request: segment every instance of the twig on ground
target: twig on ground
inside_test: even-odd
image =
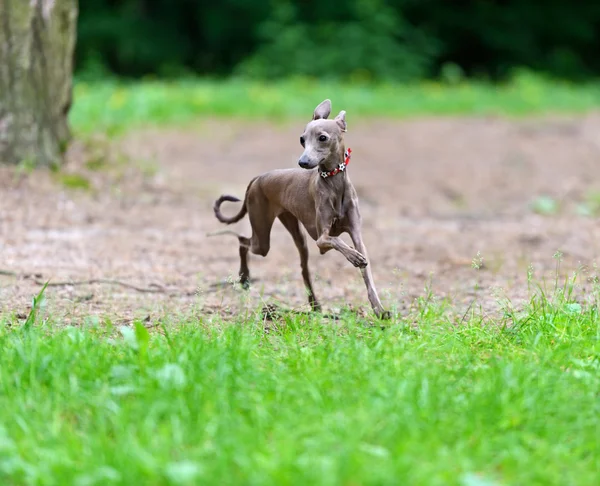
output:
[[[137,286],[117,280],[107,279],[89,279],[91,280],[75,281],[49,282],[48,286],[58,287],[67,286],[76,286],[96,284],[103,284],[120,286],[144,293],[165,293],[168,291],[158,284],[151,284],[151,287],[146,288]],[[43,285],[46,283],[38,279],[34,279],[35,283],[39,285]]]
[[[119,286],[143,293],[168,293],[173,296],[181,295],[188,296],[197,295],[197,291],[170,292],[169,290],[158,284],[151,284],[150,287],[141,287],[117,280],[100,278],[98,279],[93,279],[77,281],[68,281],[48,282],[48,287],[59,287],[78,286],[98,284],[115,285]],[[20,274],[12,271],[0,269],[0,275],[10,276],[12,277],[32,280],[37,285],[45,285],[46,283],[39,274]],[[208,289],[208,292],[219,290],[217,287]]]
[[[59,287],[80,286],[98,284],[112,285],[119,286],[143,293],[154,293],[167,294],[170,296],[184,296],[189,297],[205,293],[210,293],[217,292],[233,285],[231,282],[222,282],[214,283],[202,288],[202,290],[186,291],[170,290],[158,284],[152,284],[148,287],[142,287],[127,283],[119,280],[99,278],[97,279],[48,282],[47,287]],[[0,269],[0,275],[3,275],[18,278],[29,279],[38,285],[45,285],[47,282],[42,279],[40,274],[33,273],[26,273],[20,274],[13,271]],[[256,282],[256,278],[251,281]]]

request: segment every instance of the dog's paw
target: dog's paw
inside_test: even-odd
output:
[[[368,261],[367,260],[361,253],[357,251],[353,251],[349,256],[348,259],[354,266],[360,268],[364,268],[368,265]]]
[[[319,302],[314,301],[310,304],[313,312],[320,313],[322,313],[322,307]]]

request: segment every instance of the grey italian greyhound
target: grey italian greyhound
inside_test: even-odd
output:
[[[239,274],[241,283],[246,289],[249,284],[248,251],[264,257],[268,254],[270,247],[270,234],[274,220],[278,218],[292,236],[299,252],[303,279],[308,295],[309,303],[314,311],[320,311],[321,307],[315,296],[308,266],[308,247],[300,222],[317,245],[322,255],[332,249],[341,252],[349,262],[360,269],[367,289],[369,301],[378,318],[389,319],[392,315],[383,308],[377,293],[368,261],[367,251],[361,236],[361,219],[357,194],[351,182],[346,169],[350,159],[350,149],[346,150],[344,144],[344,134],[346,130],[345,111],[341,111],[335,119],[328,120],[331,110],[331,102],[327,98],[314,109],[313,118],[306,126],[300,138],[300,142],[304,150],[298,162],[301,169],[280,169],[267,172],[252,179],[248,185],[242,207],[237,215],[228,218],[219,211],[223,201],[240,202],[239,198],[224,194],[215,202],[214,209],[215,215],[220,222],[230,224],[238,222],[248,213],[252,229],[251,238],[238,235],[241,264]],[[344,233],[349,233],[355,248],[350,247],[338,236]]]

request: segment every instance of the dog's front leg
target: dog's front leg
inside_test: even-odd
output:
[[[371,265],[366,265],[361,268],[361,273],[366,286],[369,300],[375,313],[379,318],[386,319],[391,319],[391,313],[383,308],[382,304],[379,298],[375,287],[371,270]],[[368,263],[368,255],[367,250],[362,239],[360,224],[360,216],[356,213],[350,216],[350,223],[349,232],[355,248],[362,254],[367,262]]]
[[[348,245],[339,237],[334,237],[329,235],[329,228],[321,234],[316,243],[322,254],[332,249],[336,250],[343,254],[348,261],[356,267],[361,268],[361,269],[367,266],[368,262],[366,258],[358,251],[352,248]]]
[[[332,249],[336,250],[343,254],[346,259],[356,267],[362,268],[368,265],[367,259],[358,251],[352,248],[348,245],[339,237],[330,235],[330,231],[334,221],[334,216],[333,211],[326,209],[318,212],[317,217],[317,229],[320,235],[316,243],[322,255]]]

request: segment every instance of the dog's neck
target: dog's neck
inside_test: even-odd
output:
[[[351,154],[351,150],[349,147],[346,151],[342,146],[341,157],[336,157],[337,160],[333,160],[333,164],[330,162],[323,166],[319,166],[318,170],[319,176],[323,179],[328,179],[342,175],[345,180],[345,172],[347,167],[350,162]],[[330,166],[333,165],[333,168]]]
[[[316,174],[318,180],[317,184],[322,187],[325,192],[328,196],[329,202],[333,207],[335,211],[335,215],[334,222],[344,218],[346,196],[351,185],[346,168],[349,162],[351,149],[346,151],[342,148],[342,153],[336,162],[333,169],[328,169],[319,167]],[[322,177],[323,169],[326,171],[327,177]],[[338,169],[343,165],[344,169],[334,172]],[[343,162],[339,162],[340,158]]]

